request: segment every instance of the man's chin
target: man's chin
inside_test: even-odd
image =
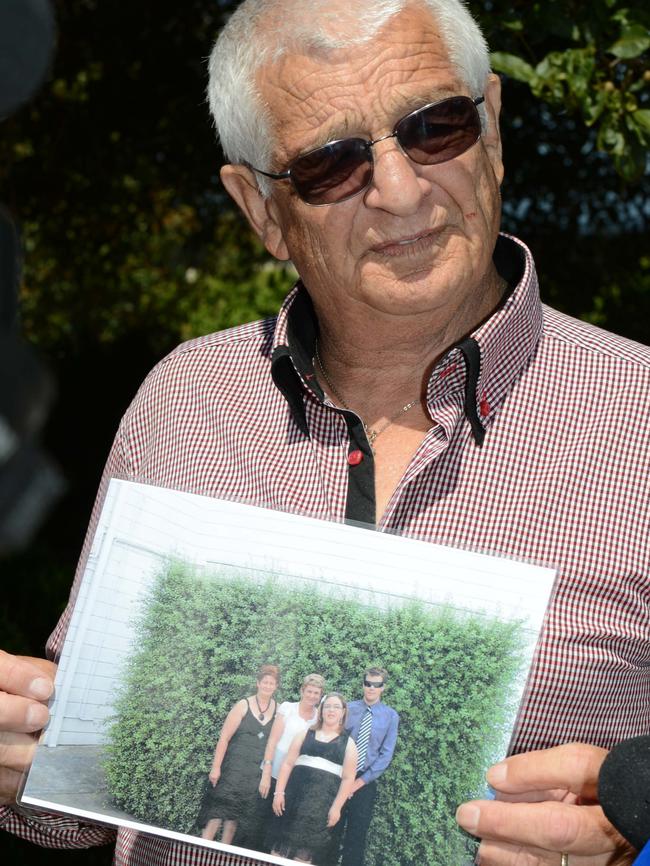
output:
[[[375,277],[371,284],[366,283],[361,293],[361,297],[366,305],[384,314],[401,317],[429,315],[435,315],[448,304],[449,296],[448,286],[441,283],[439,276],[434,273],[432,267],[411,270],[408,275],[397,280],[391,275],[384,274],[380,277]]]

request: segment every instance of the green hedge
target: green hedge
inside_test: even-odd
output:
[[[295,700],[303,675],[314,671],[325,675],[329,686],[351,699],[360,698],[362,670],[370,663],[387,667],[391,676],[384,697],[400,714],[400,732],[393,762],[381,781],[367,849],[366,866],[449,866],[465,859],[468,841],[455,831],[454,812],[459,802],[482,791],[484,772],[503,742],[505,720],[509,717],[513,679],[521,664],[522,626],[413,602],[384,611],[354,599],[333,597],[301,584],[289,586],[271,578],[260,583],[231,573],[198,576],[186,565],[171,561],[160,573],[137,626],[138,648],[131,660],[111,727],[105,768],[114,803],[144,822],[182,832],[197,833],[195,822],[215,743],[226,713],[238,699],[254,692],[254,671],[263,663],[279,664],[283,673],[279,699]]]

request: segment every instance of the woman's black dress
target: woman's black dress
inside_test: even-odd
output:
[[[289,778],[285,794],[285,808],[277,853],[289,858],[298,857],[309,860],[318,866],[328,866],[337,862],[341,820],[332,828],[327,827],[328,812],[338,792],[341,782],[341,775],[318,766],[309,766],[309,758],[321,758],[331,763],[333,769],[342,767],[349,736],[344,732],[330,742],[322,742],[316,739],[314,729],[307,732],[300,750],[300,754]],[[305,763],[300,763],[303,756],[307,759]]]
[[[246,713],[230,741],[221,768],[221,774],[216,786],[209,783],[204,795],[197,823],[200,830],[212,819],[235,820],[237,824],[235,843],[255,848],[264,829],[262,825],[266,815],[266,801],[261,798],[258,791],[261,775],[260,767],[275,714],[265,725],[259,721],[248,705]]]

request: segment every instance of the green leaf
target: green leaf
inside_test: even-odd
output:
[[[650,33],[647,28],[639,24],[635,24],[623,31],[620,39],[615,42],[607,51],[620,59],[636,58],[650,47]]]
[[[603,123],[599,131],[597,142],[599,149],[606,151],[618,157],[622,157],[626,149],[626,143],[625,138],[621,132],[613,125]]]
[[[493,52],[491,55],[491,62],[494,69],[505,74],[514,79],[526,83],[531,84],[536,78],[536,73],[532,66],[518,56],[504,52]]]
[[[602,91],[597,91],[594,98],[590,100],[586,100],[583,107],[584,119],[587,126],[592,126],[601,116],[607,104],[607,93]]]
[[[502,22],[503,27],[516,32],[520,32],[524,30],[523,23],[520,19],[516,19]]]
[[[629,120],[635,124],[640,129],[644,132],[650,135],[650,109],[638,109],[629,115]]]

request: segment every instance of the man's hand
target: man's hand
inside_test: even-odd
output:
[[[0,650],[0,805],[14,803],[22,775],[31,763],[36,744],[35,734],[47,723],[49,715],[46,703],[53,691],[56,665],[44,659],[14,656]]]
[[[634,851],[608,821],[597,801],[597,783],[599,770],[607,752],[597,747],[574,743],[550,749],[513,756],[488,770],[487,779],[496,793],[497,801],[474,801],[460,805],[456,815],[458,823],[466,830],[482,839],[478,855],[482,866],[559,866],[561,852],[569,853],[570,866],[625,866],[634,860]]]

